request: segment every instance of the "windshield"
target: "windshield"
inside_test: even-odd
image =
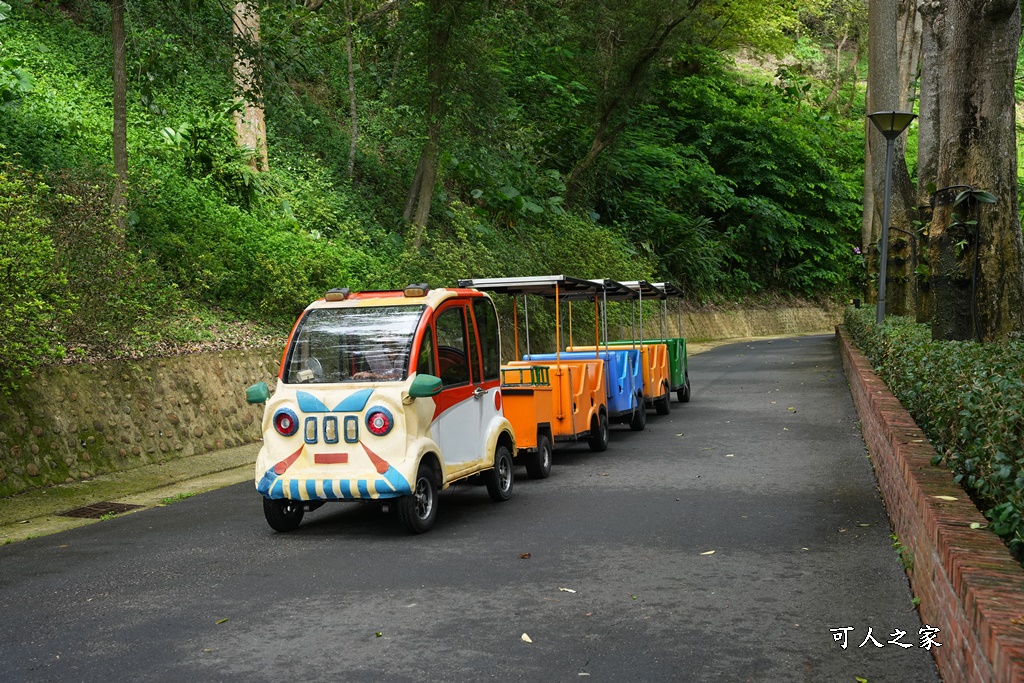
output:
[[[307,312],[295,333],[283,379],[286,384],[391,381],[404,380],[408,373],[410,353],[417,327],[426,307],[421,306],[396,306],[314,309]]]

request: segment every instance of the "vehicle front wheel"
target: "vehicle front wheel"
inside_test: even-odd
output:
[[[690,401],[691,393],[691,388],[688,373],[685,375],[684,386],[677,390],[677,398],[680,403],[686,403]]]
[[[670,390],[667,384],[664,386],[663,395],[655,401],[655,406],[657,414],[662,415],[666,415],[670,413]]]
[[[642,431],[645,429],[647,420],[646,407],[642,398],[639,398],[631,419],[629,424],[631,431]]]
[[[416,478],[415,485],[412,495],[405,496],[398,498],[396,505],[399,518],[404,527],[411,533],[420,534],[430,530],[435,522],[437,511],[438,491],[435,472],[432,468],[424,464],[420,464]]]
[[[270,527],[279,532],[289,532],[297,528],[300,524],[304,515],[304,508],[302,502],[286,499],[271,499],[263,498],[263,506],[265,517]]]
[[[495,452],[493,469],[486,474],[486,484],[488,492],[492,500],[499,502],[507,500],[511,497],[514,481],[512,458],[509,449],[503,445],[498,445]]]
[[[525,464],[528,476],[533,479],[542,479],[547,478],[550,474],[552,463],[552,448],[551,443],[546,434],[539,434],[537,438],[537,447],[536,452],[528,455]]]
[[[609,443],[609,422],[606,413],[600,413],[592,418],[591,424],[590,435],[588,441],[591,451],[596,452],[603,452],[607,450]]]

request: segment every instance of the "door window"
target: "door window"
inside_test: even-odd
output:
[[[436,330],[438,355],[437,362],[440,377],[444,386],[448,386],[470,382],[469,362],[467,354],[465,309],[461,306],[456,306],[444,310],[437,316],[435,326]]]

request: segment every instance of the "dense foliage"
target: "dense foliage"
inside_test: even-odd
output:
[[[972,342],[932,341],[929,327],[905,318],[888,318],[883,326],[874,325],[874,310],[848,309],[844,323],[856,342],[888,386],[929,437],[959,483],[965,488],[991,523],[992,530],[1005,539],[1018,558],[1024,559],[1024,381],[1019,362],[1024,355],[1024,342],[1016,341],[1005,344],[983,344]]]
[[[4,178],[36,177],[52,189],[40,194],[21,181],[0,183],[0,198],[25,213],[0,255],[6,261],[28,248],[52,277],[37,280],[33,323],[9,328],[25,337],[2,345],[0,365],[8,374],[25,366],[15,348],[32,349],[40,362],[71,354],[132,353],[158,342],[190,343],[210,334],[189,321],[240,316],[267,321],[283,330],[295,313],[329,287],[384,288],[422,280],[441,286],[462,277],[564,272],[576,276],[669,279],[682,283],[696,303],[759,292],[842,297],[861,274],[852,247],[858,240],[861,114],[843,115],[837,103],[863,103],[854,78],[845,84],[816,77],[811,66],[824,60],[811,37],[822,16],[798,12],[783,0],[728,2],[527,0],[523,2],[325,3],[315,13],[292,1],[261,5],[261,43],[247,46],[262,78],[257,96],[266,112],[269,169],[254,171],[253,153],[236,145],[231,7],[213,3],[134,3],[128,10],[128,213],[111,212],[111,62],[109,5],[95,0],[0,5],[0,146],[9,159]],[[785,61],[785,66],[737,71],[731,55],[740,48]],[[436,187],[416,198],[417,169],[435,163]],[[406,216],[424,196],[433,197],[425,225],[414,227]]]

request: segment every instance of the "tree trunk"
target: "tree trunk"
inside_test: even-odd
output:
[[[118,236],[122,241],[126,234],[128,153],[127,148],[127,98],[126,47],[124,17],[124,0],[111,0],[111,10],[113,53],[113,133],[112,137],[114,170],[115,174],[112,203],[118,230]]]
[[[946,6],[945,40],[939,49],[945,66],[939,87],[941,100],[938,175],[940,191],[936,204],[930,246],[935,304],[932,332],[934,339],[1006,340],[1011,334],[1024,332],[1024,251],[1018,212],[1014,81],[1021,30],[1019,0],[959,0]],[[956,191],[940,192],[942,187],[962,185],[993,194],[997,201],[972,212],[968,206],[954,208],[950,200]],[[979,221],[976,226],[957,224],[954,214]]]
[[[900,92],[899,49],[897,38],[897,5],[889,2],[871,2],[869,6],[869,86],[871,112],[897,110],[905,105],[906,96]],[[909,249],[903,246],[910,228],[909,210],[914,204],[914,194],[904,156],[906,136],[901,136],[895,143],[890,194],[890,228],[889,237],[890,241],[886,283],[886,312],[899,315],[910,313],[913,309],[908,303],[906,275],[903,266],[909,259]],[[873,201],[870,214],[870,237],[869,262],[878,263],[881,247],[883,210],[885,197],[885,179],[886,139],[871,125],[868,130],[871,166],[869,178],[873,186],[871,194]],[[880,268],[869,272],[880,272]],[[896,240],[896,248],[891,247]]]
[[[922,18],[921,76],[919,98],[918,139],[918,184],[917,201],[919,207],[929,207],[926,211],[930,217],[930,205],[933,193],[937,187],[940,113],[939,87],[942,80],[941,44],[945,25],[945,11],[942,3],[934,0],[924,0],[919,3],[919,12]],[[922,237],[925,274],[917,277],[918,293],[917,322],[931,322],[934,310],[934,294],[930,279],[932,266],[929,256],[931,250],[927,246],[931,239],[940,233],[929,219],[927,228]]]
[[[234,4],[233,17],[233,34],[235,39],[234,70],[235,87],[239,94],[235,100],[243,106],[235,113],[236,139],[239,147],[251,150],[254,154],[251,164],[255,171],[268,169],[268,159],[264,111],[262,106],[261,81],[258,70],[254,67],[256,60],[256,50],[259,44],[260,18],[258,8],[247,0],[239,0]]]
[[[907,135],[902,135],[895,141],[894,154],[895,159],[892,192],[893,200],[890,227],[890,256],[889,275],[891,283],[891,312],[896,315],[915,315],[917,308],[917,289],[915,269],[918,264],[916,227],[913,222],[917,217],[916,191],[910,178],[906,163]],[[918,0],[899,0],[897,7],[896,27],[898,76],[896,109],[903,111],[913,111],[912,87],[917,74],[920,60],[922,23],[917,11]]]
[[[429,7],[430,20],[427,55],[428,84],[429,90],[426,117],[427,136],[413,183],[410,188],[405,214],[407,220],[411,220],[415,229],[414,246],[420,247],[428,221],[437,180],[441,145],[441,122],[443,114],[441,100],[446,74],[445,48],[450,38],[452,26],[444,11],[444,0],[431,0]]]
[[[346,36],[346,53],[348,72],[348,83],[350,102],[350,143],[348,167],[348,176],[350,180],[354,179],[355,159],[359,132],[355,86],[355,76],[352,41],[353,10],[352,6],[353,0],[345,0]]]

